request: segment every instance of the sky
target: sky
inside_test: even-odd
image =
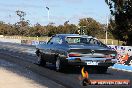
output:
[[[42,25],[46,25],[50,22],[56,23],[55,24],[55,25],[59,25],[64,24],[65,21],[69,21],[69,23],[78,25],[79,19],[84,18],[86,18],[90,17],[103,24],[106,24],[107,20],[107,17],[110,13],[109,9],[106,3],[105,4],[105,0],[0,0],[0,21],[4,21],[4,22],[13,24],[19,21],[19,17],[16,15],[16,11],[18,10],[23,11],[26,13],[25,19],[30,21],[31,25],[38,23]],[[48,7],[49,7],[49,22],[48,19],[48,10],[45,8]]]

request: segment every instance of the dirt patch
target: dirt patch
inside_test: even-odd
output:
[[[55,82],[44,77],[37,74],[22,66],[20,66],[17,64],[9,62],[5,60],[3,60],[1,59],[2,57],[0,56],[0,84],[0,88],[65,88],[62,85],[58,84]]]
[[[7,70],[3,68],[0,68],[0,76],[1,74],[0,79],[0,88],[47,88],[49,87],[45,87],[35,83],[34,81],[24,77],[22,77],[19,75],[17,75],[17,74]]]

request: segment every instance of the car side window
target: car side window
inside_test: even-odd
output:
[[[62,39],[58,37],[53,37],[49,42],[49,43],[58,44],[62,44]]]
[[[94,44],[92,37],[90,40],[90,44]]]
[[[92,39],[89,39],[90,44],[97,45],[99,45],[98,41],[94,39],[90,38]]]
[[[55,43],[60,44],[62,44],[62,39],[58,37],[56,37],[55,42]]]

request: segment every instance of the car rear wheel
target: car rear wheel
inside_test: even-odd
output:
[[[106,73],[108,68],[109,67],[103,66],[99,66],[101,67],[97,67],[97,72],[100,73]]]
[[[42,59],[41,53],[40,55],[39,53],[38,60],[38,65],[43,66],[47,65],[46,64],[46,61]]]
[[[62,62],[60,58],[58,56],[55,63],[55,67],[56,71],[61,71],[62,69]]]

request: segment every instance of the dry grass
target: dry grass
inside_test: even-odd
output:
[[[47,41],[51,38],[47,36],[41,37],[32,37],[18,36],[5,36],[5,38],[16,39],[26,40],[30,40],[43,41]],[[119,44],[118,44],[118,40],[114,39],[108,39],[107,45],[108,43],[108,45],[122,45],[123,42],[121,41],[119,41]],[[101,41],[105,44],[105,39],[98,39]]]
[[[19,36],[4,36],[5,38],[14,39],[29,40],[33,40],[40,41],[47,41],[51,38],[46,36],[42,37],[31,37]]]
[[[119,41],[115,39],[108,39],[107,42],[108,45],[122,45],[123,43],[123,41]],[[105,44],[105,41],[107,40],[103,39],[98,39],[101,41]]]

